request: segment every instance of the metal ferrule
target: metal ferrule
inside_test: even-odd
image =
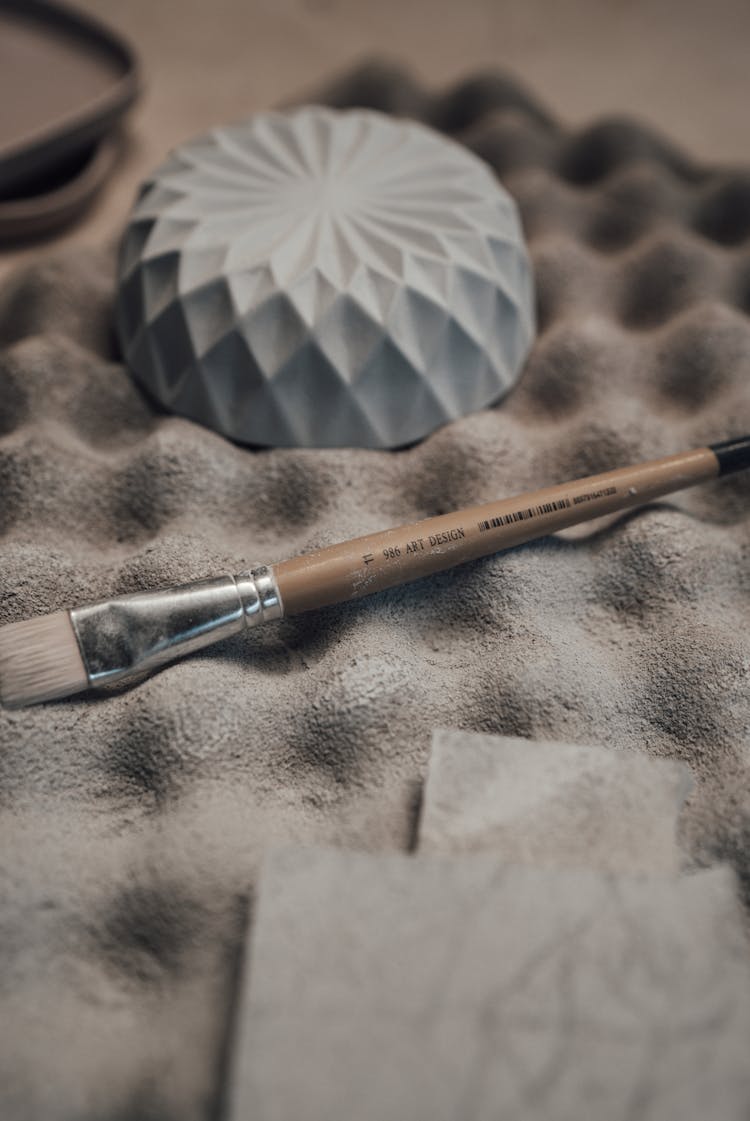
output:
[[[251,627],[282,617],[283,607],[272,568],[261,567],[235,577],[226,576],[151,592],[127,594],[102,603],[72,610],[70,614],[90,684],[94,686],[116,681],[154,668]]]

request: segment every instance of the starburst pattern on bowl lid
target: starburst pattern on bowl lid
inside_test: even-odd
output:
[[[414,122],[398,122],[377,113],[308,108],[287,113],[269,113],[211,132],[176,151],[145,184],[128,225],[121,249],[118,324],[125,355],[134,373],[166,406],[247,443],[274,444],[396,446],[424,436],[437,426],[498,399],[516,380],[533,335],[533,295],[529,262],[515,205],[485,164],[457,144]]]

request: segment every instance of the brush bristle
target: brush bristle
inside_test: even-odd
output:
[[[17,707],[68,696],[87,688],[88,680],[69,612],[61,611],[52,614],[6,625],[0,628],[0,700],[7,706]]]

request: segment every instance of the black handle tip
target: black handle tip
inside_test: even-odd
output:
[[[750,467],[750,435],[733,439],[710,445],[710,449],[716,456],[719,462],[719,475],[724,475],[745,469]]]

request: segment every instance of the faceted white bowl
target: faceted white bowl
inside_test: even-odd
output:
[[[177,150],[144,184],[126,229],[120,252],[117,324],[125,359],[136,377],[165,407],[209,426],[240,442],[263,445],[396,447],[422,438],[442,424],[494,402],[516,382],[534,334],[534,300],[531,268],[515,204],[481,159],[418,123],[397,121],[374,112],[310,108],[257,115],[246,122],[214,130]]]

